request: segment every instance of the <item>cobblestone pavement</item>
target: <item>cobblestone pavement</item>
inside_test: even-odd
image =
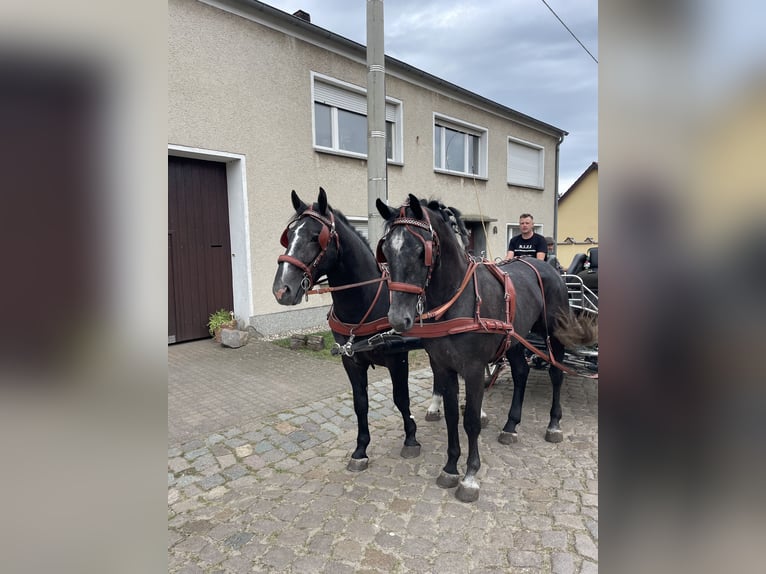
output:
[[[555,573],[598,572],[598,457],[597,384],[590,380],[568,376],[562,389],[564,442],[552,445],[543,439],[550,406],[550,382],[544,370],[530,373],[518,443],[506,447],[495,440],[507,416],[513,392],[509,373],[485,394],[484,406],[491,420],[480,436],[480,499],[473,504],[460,503],[454,496],[454,489],[442,490],[434,482],[446,459],[446,424],[424,420],[432,383],[430,369],[411,373],[411,402],[423,451],[417,459],[399,458],[403,437],[401,418],[391,399],[391,386],[385,370],[377,369],[378,380],[370,383],[370,468],[354,474],[344,469],[355,443],[356,425],[349,383],[342,377],[342,391],[328,394],[327,378],[337,379],[337,364],[264,351],[270,343],[255,341],[244,347],[270,364],[249,375],[230,371],[229,376],[259,380],[250,390],[251,400],[257,402],[263,380],[279,361],[289,360],[292,377],[302,373],[299,399],[267,414],[234,408],[237,420],[226,414],[219,426],[190,438],[174,421],[186,399],[176,400],[184,381],[203,377],[195,361],[173,361],[182,352],[169,347],[171,378],[177,383],[169,386],[169,428],[178,427],[168,446],[169,571],[175,573],[221,572],[382,573],[551,572]],[[212,347],[217,360],[229,362],[247,352],[220,348],[208,341],[198,342],[202,356]],[[462,469],[468,444],[461,426]],[[237,395],[229,399],[234,405],[244,399]]]

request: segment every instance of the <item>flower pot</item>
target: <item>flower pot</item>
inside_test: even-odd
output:
[[[226,328],[235,329],[238,327],[237,321],[234,320],[224,324],[220,327],[214,331],[214,339],[216,343],[221,343],[221,333],[222,329]]]

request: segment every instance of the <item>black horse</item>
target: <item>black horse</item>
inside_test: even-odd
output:
[[[448,433],[448,459],[436,483],[443,488],[458,486],[456,498],[468,502],[478,499],[480,488],[475,476],[480,467],[478,445],[485,367],[505,354],[510,364],[515,388],[507,421],[498,439],[503,444],[515,443],[529,367],[524,357],[524,347],[513,339],[512,333],[525,336],[531,331],[539,333],[549,342],[549,351],[553,358],[549,373],[553,388],[553,398],[546,440],[559,443],[564,437],[559,425],[562,414],[559,398],[564,373],[555,365],[562,361],[565,347],[589,344],[596,335],[591,325],[582,324],[569,308],[566,287],[561,277],[552,266],[542,261],[527,258],[510,260],[498,266],[469,259],[439,212],[439,203],[431,201],[425,206],[412,194],[408,201],[400,209],[392,209],[378,199],[377,208],[386,221],[386,233],[378,246],[378,259],[387,263],[390,274],[389,287],[392,297],[388,318],[396,332],[419,334],[429,355],[435,380],[442,388]],[[461,481],[457,467],[460,451],[458,431],[458,374],[464,378],[466,401],[464,425],[469,445],[466,474]],[[417,316],[436,319],[437,326],[420,325]]]
[[[325,190],[320,188],[317,202],[309,208],[293,190],[291,197],[295,213],[281,239],[287,251],[280,257],[273,285],[273,293],[279,304],[295,306],[319,278],[326,275],[331,289],[333,304],[330,316],[330,326],[336,341],[341,347],[351,342],[356,346],[378,333],[391,329],[386,318],[389,305],[389,293],[369,244],[350,224],[340,211],[333,210],[328,204]],[[401,345],[394,350],[381,346],[342,355],[342,362],[351,383],[358,430],[356,446],[347,467],[350,471],[362,471],[368,467],[367,447],[370,441],[368,421],[368,368],[372,365],[385,366],[389,370],[393,386],[393,400],[403,419],[405,438],[400,455],[405,458],[414,458],[420,455],[420,445],[416,439],[416,423],[410,412],[408,345]]]

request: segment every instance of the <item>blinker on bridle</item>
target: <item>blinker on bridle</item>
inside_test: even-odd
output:
[[[320,248],[320,252],[312,261],[307,264],[292,256],[287,254],[280,255],[278,258],[278,264],[284,262],[294,265],[304,271],[304,275],[301,282],[301,286],[306,294],[308,300],[308,292],[315,283],[314,271],[318,266],[327,251],[331,240],[335,239],[336,249],[340,249],[339,238],[335,226],[334,214],[330,211],[329,218],[311,209],[306,209],[291,222],[291,224],[296,222],[305,217],[310,217],[318,221],[322,224],[322,228],[319,234],[318,241]],[[289,244],[288,237],[289,223],[281,235],[280,243],[283,247],[287,248]]]

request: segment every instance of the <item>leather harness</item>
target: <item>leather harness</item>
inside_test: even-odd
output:
[[[545,306],[545,297],[542,279],[536,268],[523,258],[514,258],[511,262],[519,261],[529,266],[535,272],[541,292],[545,316],[547,356],[516,332],[513,325],[516,305],[516,291],[509,274],[487,259],[477,260],[466,255],[468,265],[460,287],[449,301],[425,313],[419,313],[418,320],[403,336],[423,338],[435,338],[464,333],[476,332],[505,335],[491,363],[500,362],[514,339],[538,356],[569,374],[579,374],[555,360],[550,343]],[[370,322],[365,322],[379,299],[385,281],[390,292],[397,291],[411,293],[423,296],[430,281],[435,260],[439,253],[439,240],[426,211],[422,212],[426,220],[405,217],[403,205],[399,216],[390,222],[390,227],[402,225],[424,244],[424,262],[428,269],[424,286],[392,281],[381,249],[386,237],[380,239],[376,252],[376,258],[381,269],[381,278],[346,285],[309,290],[316,283],[313,273],[326,253],[330,240],[334,240],[339,250],[340,246],[333,213],[326,217],[310,209],[305,210],[294,221],[308,216],[323,224],[319,237],[320,253],[308,265],[285,253],[278,257],[278,263],[286,262],[304,270],[304,286],[306,295],[340,291],[368,284],[380,283],[375,298],[360,322],[356,324],[340,321],[331,305],[327,318],[330,329],[335,333],[350,337],[364,337],[392,330],[386,316]],[[485,268],[503,285],[505,305],[505,320],[480,316],[481,301],[476,271],[481,265]],[[477,304],[473,317],[461,317],[443,320],[443,316],[460,297],[472,280]],[[422,228],[431,234],[431,239],[426,239],[411,227]],[[280,240],[284,247],[288,246],[287,227]]]

